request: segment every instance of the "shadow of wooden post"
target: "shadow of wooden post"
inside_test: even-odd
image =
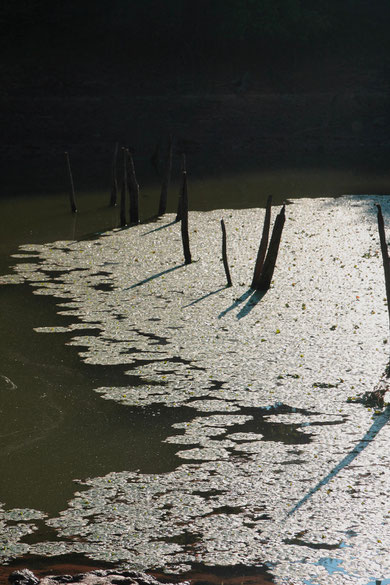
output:
[[[72,172],[70,163],[69,154],[68,152],[64,152],[65,156],[67,167],[70,183],[70,187],[69,196],[71,209],[72,213],[76,213],[77,211],[77,207],[76,203],[74,185]]]
[[[111,182],[110,205],[111,207],[115,207],[117,204],[118,185],[117,176],[117,165],[118,151],[119,145],[116,141],[115,145],[113,158],[111,168]]]
[[[261,273],[256,285],[255,289],[264,291],[269,289],[271,282],[277,258],[281,237],[285,221],[285,205],[284,205],[276,218],[268,250]]]
[[[120,211],[120,224],[123,228],[126,224],[126,202],[128,186],[127,185],[127,153],[125,148],[122,148],[123,157],[123,169],[122,186],[121,190]]]
[[[182,192],[181,196],[182,200],[182,207],[181,228],[181,232],[185,262],[185,264],[190,264],[192,261],[189,243],[188,222],[188,198],[187,179],[187,175],[186,171],[182,171]]]
[[[129,218],[130,224],[139,224],[139,186],[136,177],[134,163],[133,158],[131,152],[127,150],[128,174],[128,185],[130,204],[130,214]]]
[[[384,270],[385,284],[388,310],[389,320],[390,325],[390,262],[385,232],[384,223],[381,207],[379,204],[376,204],[377,208],[377,214],[378,228],[380,240],[382,257]]]
[[[252,289],[257,289],[263,266],[268,244],[270,227],[271,217],[272,196],[270,195],[267,200],[265,217],[264,220],[262,235],[257,256],[251,287]]]
[[[223,263],[227,280],[227,287],[231,287],[232,286],[232,282],[228,263],[227,254],[227,242],[226,229],[225,224],[223,219],[221,219],[222,239],[222,255]]]
[[[165,214],[167,205],[168,190],[170,181],[172,165],[173,144],[173,140],[170,134],[165,164],[164,172],[159,203],[158,216]]]

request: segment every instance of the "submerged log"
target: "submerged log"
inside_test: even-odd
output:
[[[227,287],[231,287],[232,286],[232,282],[228,263],[227,254],[227,241],[225,224],[223,219],[221,219],[222,239],[222,257],[226,276],[227,280]]]
[[[271,217],[272,196],[270,195],[267,200],[265,217],[264,220],[262,235],[257,256],[251,287],[257,290],[263,266],[268,244],[270,227]]]
[[[72,172],[70,162],[69,156],[68,152],[64,152],[65,156],[67,167],[70,183],[70,187],[69,196],[71,209],[72,213],[76,213],[77,211],[77,207],[76,203],[74,185]]]

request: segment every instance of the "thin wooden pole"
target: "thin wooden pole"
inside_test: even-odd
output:
[[[139,224],[139,186],[136,177],[134,163],[133,158],[131,152],[127,151],[128,169],[128,183],[130,203],[130,224]]]
[[[183,171],[182,174],[183,187],[182,188],[182,207],[181,230],[183,248],[185,260],[185,264],[190,264],[192,261],[189,243],[188,224],[188,198],[187,179],[187,175],[186,171]]]
[[[159,216],[163,215],[166,211],[167,204],[168,190],[170,181],[172,164],[173,144],[173,140],[170,134],[169,140],[166,158],[165,165],[164,173],[161,190],[159,206],[158,214]]]
[[[68,173],[70,181],[70,189],[69,194],[71,209],[72,213],[77,213],[77,208],[76,203],[74,186],[73,179],[69,156],[68,152],[64,152],[65,155]]]
[[[257,287],[262,270],[267,249],[269,236],[271,217],[272,196],[270,195],[267,200],[266,209],[261,240],[260,243],[256,261],[255,266],[251,288],[257,289]]]
[[[385,281],[387,303],[389,318],[389,325],[390,323],[390,263],[386,238],[384,226],[384,221],[380,204],[376,204],[377,208],[377,212],[378,228],[380,239]]]
[[[127,156],[126,149],[122,147],[123,157],[123,174],[121,194],[120,209],[120,224],[123,228],[126,224],[126,205],[127,189],[128,191],[127,184]]]
[[[285,221],[285,205],[284,205],[276,218],[272,233],[268,251],[264,262],[263,269],[257,284],[256,290],[269,290],[277,258],[281,237]]]
[[[227,280],[227,287],[231,287],[232,286],[232,282],[228,263],[227,254],[227,241],[225,224],[223,219],[221,219],[222,237],[222,257],[226,276]]]
[[[181,210],[182,202],[182,185],[179,192],[178,205],[176,218],[176,222],[180,221],[181,220],[182,208]],[[181,172],[186,171],[186,157],[185,153],[182,153],[182,161]]]
[[[118,185],[117,176],[117,165],[118,151],[119,145],[117,141],[114,149],[114,153],[111,168],[111,183],[110,206],[114,208],[117,204]]]

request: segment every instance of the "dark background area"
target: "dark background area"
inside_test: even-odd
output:
[[[389,128],[390,4],[382,0],[317,0],[77,0],[4,0],[0,7],[1,47],[2,52],[0,98],[2,136],[0,146],[1,174],[6,191],[57,189],[59,177],[63,176],[63,150],[69,150],[82,183],[96,187],[106,180],[115,141],[133,148],[138,165],[148,161],[157,143],[174,134],[177,154],[186,150],[195,172],[211,173],[235,169],[275,166],[358,165],[372,169],[387,168],[390,151]]]

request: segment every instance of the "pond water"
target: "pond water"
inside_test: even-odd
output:
[[[5,233],[1,246],[1,272],[6,276],[0,289],[3,296],[1,394],[0,556],[4,565],[15,562],[34,567],[44,558],[67,559],[80,554],[84,561],[184,574],[190,571],[227,581],[230,575],[249,582],[269,574],[278,583],[366,583],[390,577],[384,553],[389,542],[386,438],[387,408],[375,418],[363,407],[346,403],[349,395],[365,391],[376,383],[386,364],[387,317],[372,203],[381,200],[388,220],[388,197],[304,200],[286,206],[289,219],[283,239],[274,286],[263,299],[250,295],[248,289],[262,222],[264,202],[273,193],[275,204],[300,196],[340,195],[344,192],[382,192],[389,177],[342,172],[282,170],[190,182],[191,208],[211,212],[191,214],[195,263],[184,269],[177,228],[169,215],[155,223],[89,237],[118,226],[118,211],[107,207],[108,193],[79,193],[77,217],[70,214],[66,195],[3,197],[1,204]],[[219,262],[211,266],[220,249],[219,217],[227,221],[234,287],[226,290]],[[158,187],[150,184],[141,191],[141,206],[144,220],[157,209]],[[361,550],[367,551],[367,563],[359,561]],[[169,211],[175,210],[176,197],[172,196]]]

